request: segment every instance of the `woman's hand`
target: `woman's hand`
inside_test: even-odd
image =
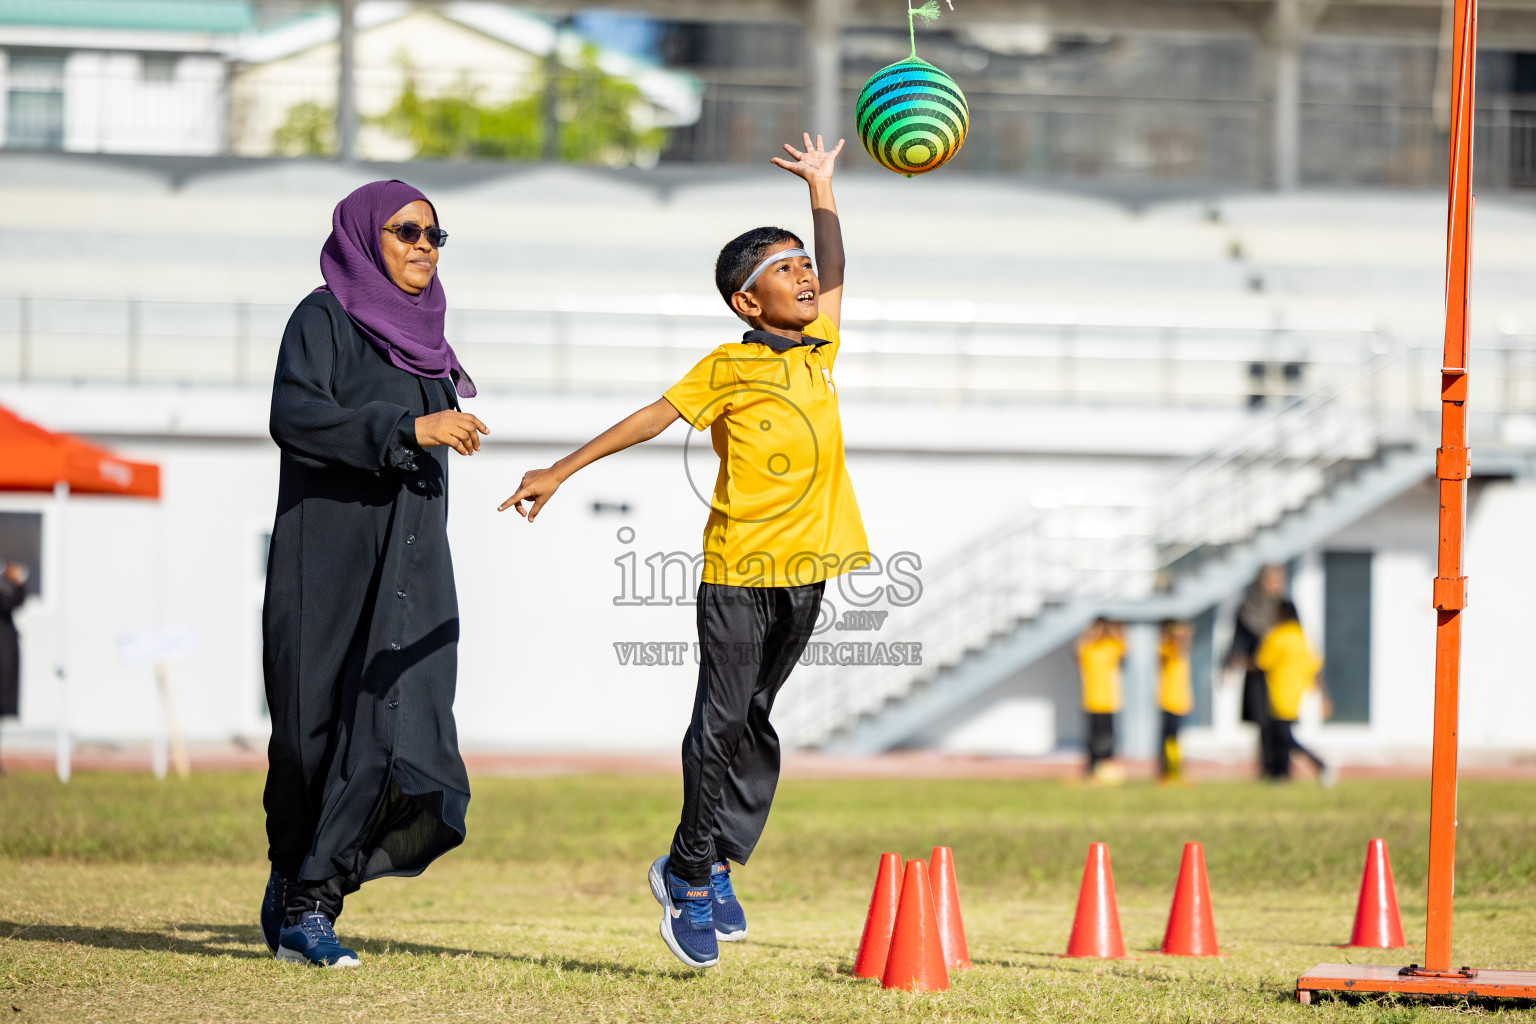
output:
[[[514,507],[518,514],[524,516],[531,524],[539,511],[564,481],[564,477],[553,468],[530,471],[524,474],[517,491],[498,507],[498,511],[503,511],[510,507]],[[532,501],[529,508],[526,512],[522,505],[523,500]]]
[[[417,444],[424,448],[442,445],[446,445],[463,455],[469,456],[480,449],[480,434],[489,434],[488,428],[474,415],[451,409],[416,418],[415,429]]]

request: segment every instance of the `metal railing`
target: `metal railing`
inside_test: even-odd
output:
[[[803,667],[778,701],[774,717],[787,743],[803,746],[821,745],[846,727],[930,683],[943,672],[1051,608],[1087,601],[1124,602],[1166,591],[1184,575],[1274,527],[1392,449],[1428,449],[1438,408],[1437,350],[1426,347],[1380,352],[1253,423],[1249,428],[1142,490],[1140,499],[1113,504],[1063,501],[1057,507],[1025,509],[1004,525],[939,562],[922,567],[920,601],[893,609],[874,640],[921,644],[922,666]],[[1508,444],[1511,422],[1536,441],[1536,377],[1528,372],[1533,348],[1527,338],[1515,347],[1474,354],[1479,364],[1505,368],[1504,378],[1478,397],[1489,413],[1474,424],[1474,443]],[[1509,379],[1508,367],[1526,366],[1522,382]]]
[[[1329,376],[1391,343],[1382,334],[1354,323],[1296,329],[1244,321],[1146,321],[1114,315],[1081,316],[1058,310],[951,302],[851,302],[846,306],[838,385],[848,394],[950,401],[1068,401],[1219,408],[1251,406],[1291,399],[1313,379]],[[258,303],[213,303],[0,296],[0,380],[269,387],[278,345],[292,307]],[[544,307],[450,310],[447,335],[484,392],[656,394],[722,341],[739,337],[740,327],[710,296],[647,296],[603,306],[577,301]]]

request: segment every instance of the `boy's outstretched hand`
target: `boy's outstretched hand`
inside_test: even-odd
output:
[[[504,511],[510,507],[514,507],[518,514],[523,516],[531,523],[541,509],[553,495],[563,481],[561,475],[553,469],[541,469],[529,471],[525,473],[516,492],[498,507],[498,511]],[[522,503],[525,499],[532,503],[525,512]]]
[[[843,149],[845,140],[840,139],[831,152],[825,150],[822,136],[817,135],[813,144],[811,136],[807,132],[803,137],[805,151],[798,150],[788,143],[784,144],[784,148],[793,159],[789,160],[781,157],[770,158],[774,164],[808,181],[832,179],[835,161]]]

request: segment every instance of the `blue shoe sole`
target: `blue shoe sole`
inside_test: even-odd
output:
[[[674,909],[666,879],[667,855],[655,859],[648,872],[648,880],[653,897],[664,908],[659,929],[660,935],[669,950],[686,965],[698,969],[705,969],[719,964],[718,956],[708,961],[695,960],[684,951],[674,935],[670,924]]]

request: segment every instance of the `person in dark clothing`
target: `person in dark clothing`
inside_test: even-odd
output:
[[[1242,721],[1255,724],[1258,728],[1260,777],[1265,777],[1274,759],[1269,696],[1265,673],[1255,665],[1254,658],[1264,638],[1276,624],[1279,607],[1287,588],[1287,574],[1284,565],[1264,565],[1248,590],[1237,612],[1233,638],[1227,661],[1228,666],[1243,668]]]
[[[326,285],[301,301],[287,324],[277,359],[269,431],[281,450],[278,502],[270,547],[263,614],[263,669],[272,725],[265,803],[271,872],[261,914],[263,936],[277,958],[325,966],[356,966],[358,956],[337,941],[333,927],[346,895],[374,877],[418,875],[434,858],[462,843],[469,792],[452,713],[459,622],[447,532],[447,447],[470,456],[487,428],[457,405],[476,391],[443,335],[445,299],[434,268],[445,236],[432,205],[412,186],[392,180],[365,185],[338,204],[320,262]]]
[[[25,601],[27,573],[26,567],[19,563],[0,563],[0,719],[19,716],[20,651],[19,637],[13,618],[13,612]]]

